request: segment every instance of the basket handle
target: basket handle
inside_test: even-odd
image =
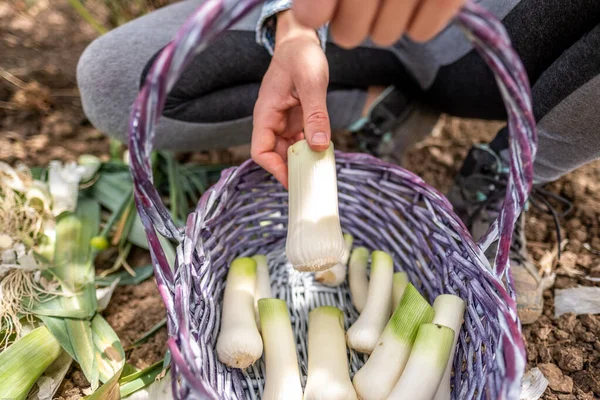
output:
[[[156,125],[164,107],[166,96],[193,57],[204,49],[219,34],[229,28],[263,0],[207,0],[185,23],[172,42],[164,48],[152,67],[134,104],[129,125],[130,168],[133,176],[135,197],[148,236],[156,243],[156,231],[166,237],[181,243],[183,239],[183,232],[177,227],[153,184],[152,170],[149,162]],[[514,225],[531,189],[533,174],[533,160],[537,146],[535,126],[531,103],[531,94],[527,75],[518,56],[511,46],[507,35],[501,23],[491,14],[476,4],[467,3],[455,20],[461,26],[476,49],[493,71],[500,89],[507,110],[510,139],[510,171],[505,201],[499,216],[478,244],[483,251],[499,238],[499,243],[495,261],[494,272],[499,278],[503,277],[509,265],[509,251]],[[153,260],[168,284],[172,284],[172,276],[159,246],[151,246]],[[508,279],[509,292],[514,296],[510,275]]]

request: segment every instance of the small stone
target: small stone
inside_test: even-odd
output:
[[[580,252],[582,248],[582,244],[579,240],[575,239],[571,239],[568,244],[568,249],[573,252],[575,253],[579,253]]]
[[[583,229],[578,229],[578,230],[574,232],[573,236],[578,240],[581,242],[585,242],[586,241],[588,236],[587,232]]]
[[[559,261],[559,265],[567,269],[574,269],[577,262],[577,254],[574,253],[570,251],[565,251],[567,252],[562,253],[561,257]]]
[[[573,218],[569,220],[568,219],[567,224],[566,224],[569,230],[576,230],[581,227],[581,221],[577,218]]]
[[[570,334],[561,329],[556,329],[554,332],[555,339],[559,341],[566,340],[569,338]]]
[[[588,314],[584,314],[579,316],[579,319],[584,327],[591,332],[597,335],[600,335],[600,316],[592,315]]]
[[[556,397],[558,397],[558,400],[578,400],[576,396],[573,394],[560,394]]]
[[[555,352],[555,358],[557,361],[559,367],[564,371],[570,372],[574,372],[582,370],[584,364],[583,353],[580,349],[572,347],[568,347],[566,348],[562,348]]]
[[[561,329],[568,332],[572,332],[577,322],[577,316],[573,313],[568,313],[561,315],[558,319],[557,326]]]
[[[549,348],[546,343],[538,343],[537,346],[538,357],[541,362],[544,363],[549,363],[553,361],[553,358]]]
[[[586,331],[585,331],[577,334],[577,338],[582,341],[588,343],[594,343],[596,340],[596,334],[595,336],[592,332]]]
[[[597,349],[595,350],[600,351],[600,341],[595,341],[594,345],[594,349]]]
[[[571,393],[573,390],[573,380],[569,376],[565,376],[562,372],[558,366],[552,363],[546,363],[544,364],[539,364],[538,367],[542,372],[549,382],[549,387],[553,390],[557,392],[564,393]]]
[[[547,340],[552,330],[553,329],[549,326],[543,326],[537,330],[536,334],[538,338],[545,341],[546,340]]]
[[[577,264],[585,268],[588,268],[592,263],[592,255],[588,253],[583,253],[582,255],[581,253],[577,261]]]
[[[594,400],[594,394],[592,391],[588,392],[585,392],[577,388],[575,389],[576,395],[578,400]]]

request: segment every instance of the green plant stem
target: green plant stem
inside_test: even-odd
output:
[[[74,8],[79,15],[87,22],[101,35],[105,34],[107,31],[91,14],[79,0],[69,0],[70,5]]]

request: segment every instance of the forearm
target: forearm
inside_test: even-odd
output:
[[[257,42],[265,47],[270,54],[274,54],[273,53],[277,39],[282,37],[279,33],[280,29],[285,31],[287,35],[291,29],[291,34],[296,35],[301,33],[301,26],[296,22],[294,22],[290,11],[292,4],[292,0],[267,0],[264,4],[256,29],[256,38]],[[327,27],[323,26],[316,31],[317,36],[323,49],[325,49],[325,45],[327,36]]]

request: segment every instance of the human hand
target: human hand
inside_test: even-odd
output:
[[[254,111],[254,124],[252,136],[251,151],[252,158],[287,188],[288,173],[286,164],[288,147],[297,141],[305,138],[312,150],[323,151],[328,148],[331,134],[329,118],[326,105],[326,99],[329,74],[327,61],[315,30],[306,28],[297,23],[289,10],[278,15],[274,54],[268,70],[263,79]]]
[[[356,47],[368,37],[375,43],[381,46],[388,46],[398,41],[405,32],[415,41],[422,42],[429,40],[442,30],[457,13],[466,0],[295,0],[293,4],[293,11],[297,20],[308,27],[317,28],[330,21],[329,30],[337,44],[343,47]]]

